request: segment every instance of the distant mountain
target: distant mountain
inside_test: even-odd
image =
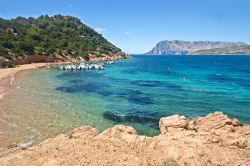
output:
[[[171,41],[165,40],[167,41],[162,41],[158,43],[157,44],[152,50],[145,54],[158,55],[183,55],[212,54],[250,54],[250,45],[246,43],[240,42],[231,42],[211,41],[193,41],[195,42],[176,40]]]
[[[107,58],[117,56],[122,57],[126,55],[118,48],[109,42],[100,34],[93,29],[84,24],[77,18],[70,16],[57,15],[51,16],[44,15],[37,18],[28,17],[30,18],[19,17],[9,20],[7,20],[0,18],[0,65],[8,61],[10,64],[1,66],[11,66],[11,64],[19,64],[44,61],[46,62],[63,61],[67,61],[70,59],[80,59],[91,60],[91,58],[100,58],[105,57]]]

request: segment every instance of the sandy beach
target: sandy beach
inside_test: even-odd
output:
[[[18,73],[26,70],[37,69],[45,66],[50,64],[46,63],[35,63],[33,64],[28,64],[19,66],[15,68],[12,68],[0,69],[0,114],[1,112],[0,133],[1,143],[4,144],[8,145],[9,144],[8,141],[12,139],[8,136],[10,135],[6,135],[6,131],[10,131],[10,133],[14,133],[14,132],[13,128],[9,128],[9,127],[5,122],[4,117],[7,113],[5,109],[4,108],[6,105],[11,99],[11,95],[7,95],[11,93],[11,90],[13,90],[16,88],[13,86],[16,75]],[[12,111],[11,115],[13,113]]]
[[[21,65],[15,68],[12,68],[0,69],[0,99],[3,98],[4,94],[5,94],[10,90],[11,86],[12,85],[15,78],[15,76],[17,73],[25,70],[36,69],[43,67],[44,67],[49,64],[47,63],[35,63],[33,64],[29,64]]]
[[[47,63],[36,63],[32,64],[27,64],[19,66],[15,68],[12,68],[0,69],[0,81],[1,81],[6,78],[10,76],[14,76],[17,73],[24,70],[34,69],[46,66],[47,65],[49,64]]]

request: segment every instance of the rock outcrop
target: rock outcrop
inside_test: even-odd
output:
[[[161,133],[162,134],[164,134],[169,131],[178,131],[185,130],[188,126],[188,122],[185,116],[173,115],[168,117],[162,118],[161,117],[159,125]]]
[[[25,166],[30,165],[34,166],[39,165],[131,165],[212,165],[250,165],[250,126],[241,124],[238,120],[229,118],[221,112],[215,112],[207,116],[188,121],[185,116],[175,115],[161,119],[159,125],[161,132],[160,136],[150,137],[142,136],[138,135],[135,129],[129,126],[117,125],[100,133],[97,129],[87,126],[80,127],[67,134],[57,136],[57,138],[49,139],[35,146],[28,148],[13,148],[6,150],[0,148],[0,165],[6,166],[11,165]]]
[[[244,126],[236,119],[229,119],[227,115],[225,115],[221,112],[215,112],[204,117],[200,117],[196,119],[189,122],[187,121],[186,117],[177,115],[170,116],[165,118],[161,118],[159,127],[160,127],[161,134],[168,134],[168,132],[174,132],[178,134],[182,134],[181,132],[177,133],[176,131],[193,131],[193,134],[197,136],[201,136],[201,140],[204,142],[209,142],[220,143],[220,145],[229,146],[236,146],[244,148],[250,148],[250,126]]]

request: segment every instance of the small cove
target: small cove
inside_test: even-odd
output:
[[[111,65],[107,65],[103,71],[62,71],[53,69],[49,70],[44,69],[27,71],[18,74],[12,82],[14,89],[11,93],[6,96],[8,100],[1,109],[1,122],[2,126],[0,138],[1,146],[6,146],[12,144],[21,144],[30,143],[35,144],[47,138],[66,132],[83,125],[90,125],[99,129],[103,130],[116,124],[121,124],[133,126],[137,130],[139,134],[150,135],[155,135],[159,133],[158,124],[160,117],[176,114],[184,115],[190,118],[205,115],[212,112],[218,111],[222,111],[231,117],[237,118],[244,123],[250,123],[250,56],[156,56],[133,56],[133,58],[121,61],[118,61]]]

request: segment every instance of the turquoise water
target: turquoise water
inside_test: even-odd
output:
[[[15,86],[18,87],[14,93],[16,97],[10,103],[9,108],[13,107],[13,101],[18,109],[18,113],[33,118],[20,122],[17,126],[24,123],[33,128],[25,136],[33,134],[32,138],[40,140],[72,129],[79,126],[88,124],[103,130],[116,124],[122,124],[134,126],[140,134],[153,135],[158,134],[158,122],[160,117],[176,114],[184,115],[190,118],[207,114],[216,111],[222,111],[231,117],[237,118],[244,123],[250,123],[250,56],[133,56],[133,58],[121,61],[118,61],[111,65],[106,65],[105,70],[101,71],[71,71],[49,70],[38,70],[21,73],[15,81]]]

